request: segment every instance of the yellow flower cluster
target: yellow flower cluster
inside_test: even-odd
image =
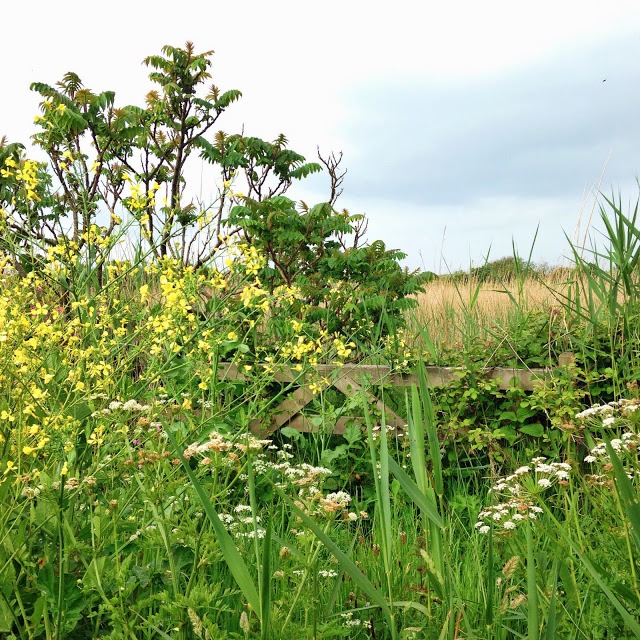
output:
[[[335,337],[333,341],[333,347],[335,350],[336,354],[340,359],[345,360],[352,354],[356,346],[354,342],[345,343],[343,339],[339,337]]]
[[[304,335],[297,335],[295,339],[284,344],[280,352],[282,357],[296,361],[301,361],[308,358],[311,365],[317,364],[317,358],[316,356],[323,353],[323,347],[320,339],[311,339]]]
[[[78,257],[79,244],[69,240],[50,249],[45,273],[21,276],[7,268],[8,261],[0,259],[0,441],[6,454],[0,460],[0,477],[18,477],[57,460],[54,474],[59,474],[66,460],[73,475],[73,449],[80,440],[94,451],[107,449],[114,438],[127,438],[128,423],[117,424],[105,416],[91,423],[79,416],[96,413],[132,383],[151,395],[175,376],[184,376],[183,387],[168,401],[166,409],[192,413],[192,406],[201,410],[215,384],[216,364],[231,359],[246,378],[269,386],[278,372],[293,366],[314,396],[327,387],[328,381],[314,367],[323,361],[351,359],[356,345],[341,335],[330,334],[308,318],[314,317],[297,288],[282,286],[271,291],[259,276],[267,260],[251,246],[239,244],[233,251],[231,264],[225,270],[184,267],[177,259],[164,259],[137,266],[126,260],[113,260],[105,265],[106,283],[101,290],[80,287],[67,296],[67,289],[55,289],[55,268]],[[87,232],[86,241],[100,243],[102,229],[94,225]]]
[[[75,240],[69,239],[63,237],[61,242],[51,247],[47,247],[47,255],[46,268],[49,273],[61,275],[67,273],[67,265],[74,264],[78,258],[79,250],[79,245]]]
[[[125,206],[135,215],[146,211],[150,208],[156,206],[156,193],[160,188],[160,184],[155,181],[150,185],[148,191],[144,192],[143,185],[133,179],[129,173],[124,173],[122,177],[124,181],[128,183],[130,191],[129,197],[124,200]],[[147,221],[143,219],[143,224]]]
[[[220,292],[226,290],[229,286],[227,281],[223,274],[219,271],[216,268],[209,276],[207,284],[215,291]]]
[[[239,297],[244,306],[251,308],[258,309],[265,313],[269,311],[271,304],[268,291],[262,287],[260,282],[256,279],[254,283],[244,286]]]
[[[267,262],[266,257],[261,254],[255,247],[246,243],[232,243],[227,249],[227,256],[224,262],[226,267],[233,272],[239,272],[251,277],[257,277],[260,270],[266,266]]]
[[[115,259],[110,262],[105,268],[109,278],[114,279],[119,277],[123,277],[126,273],[131,271],[132,267],[131,263],[128,261],[119,259]]]
[[[4,167],[0,169],[0,176],[6,178],[14,178],[16,183],[16,192],[21,195],[28,202],[39,202],[41,199],[37,192],[40,182],[38,176],[38,171],[41,167],[41,164],[35,161],[24,158],[16,162],[12,157],[5,158]],[[16,199],[14,195],[13,204],[15,205]]]
[[[7,294],[0,296],[0,324],[3,328],[0,343],[0,429],[10,444],[8,451],[17,473],[23,473],[24,463],[30,459],[45,459],[55,451],[63,452],[71,449],[80,425],[67,407],[89,393],[113,393],[115,365],[113,348],[118,328],[112,324],[119,313],[126,316],[126,308],[116,298],[107,302],[99,295],[92,299],[78,298],[65,312],[57,298],[58,293],[49,288],[49,281],[32,273],[20,278],[0,276],[0,289]]]
[[[298,287],[282,285],[274,289],[274,296],[278,299],[287,304],[291,304],[302,299],[302,295]]]
[[[54,308],[46,298],[45,282],[31,273],[22,278],[9,280],[4,273],[0,278],[1,289],[6,293],[0,297],[0,324],[3,328],[0,340],[0,389],[4,390],[0,398],[0,440],[9,442],[8,450],[9,458],[5,463],[4,473],[14,472],[22,473],[27,460],[39,458],[48,455],[51,446],[62,451],[73,438],[79,424],[74,418],[60,411],[51,411],[52,399],[58,397],[61,390],[55,374],[55,364],[51,357],[53,347],[66,344],[69,327],[65,327],[58,309]],[[34,470],[29,464],[29,472]]]
[[[409,365],[414,356],[414,354],[410,346],[408,345],[406,331],[403,329],[398,329],[395,333],[384,337],[382,344],[382,350],[381,355],[387,358],[391,364],[400,370],[406,369]]]
[[[74,160],[73,153],[68,149],[63,152],[62,157],[65,159],[59,161],[59,165],[62,170],[66,172],[71,172],[70,164],[72,167]]]
[[[308,387],[312,394],[315,395],[322,392],[329,384],[328,378],[323,378],[319,381],[314,381],[309,384]]]
[[[194,273],[192,268],[182,268],[177,260],[167,258],[145,269],[149,278],[157,278],[158,287],[155,295],[148,284],[144,284],[139,288],[140,302],[153,306],[154,312],[148,318],[146,324],[151,329],[152,343],[149,352],[153,357],[165,353],[178,353],[181,344],[189,343],[189,338],[196,330],[197,319],[193,311],[197,304],[199,279]]]
[[[101,249],[107,249],[113,242],[113,238],[106,234],[107,229],[104,227],[100,227],[93,223],[86,232],[82,234],[82,238],[88,245],[95,246]]]

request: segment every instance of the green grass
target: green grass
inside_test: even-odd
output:
[[[190,273],[169,262],[152,266],[141,260],[112,266],[107,285],[98,292],[89,285],[91,274],[61,295],[64,274],[53,265],[42,273],[1,275],[0,328],[0,637],[10,639],[145,638],[407,638],[467,639],[640,637],[638,425],[636,283],[626,263],[636,261],[636,222],[615,208],[609,230],[618,239],[604,266],[590,261],[586,289],[562,301],[575,319],[576,371],[533,394],[499,392],[482,381],[471,339],[466,359],[475,376],[444,391],[430,391],[424,370],[418,366],[418,384],[402,393],[386,389],[385,396],[407,420],[407,433],[397,438],[388,433],[383,416],[361,396],[342,407],[333,391],[317,392],[310,408],[322,426],[318,433],[302,435],[287,429],[262,442],[247,429],[254,419],[265,420],[281,395],[303,384],[321,386],[314,364],[338,359],[334,340],[295,318],[285,297],[239,303],[238,296],[253,277],[238,277],[202,311],[203,290],[225,274]],[[363,416],[363,425],[351,425],[343,438],[331,435],[331,424],[346,410]],[[218,376],[220,362],[234,361],[246,375],[242,382]],[[278,369],[297,366],[301,377],[288,385],[277,381]],[[615,401],[575,417],[591,397]],[[387,359],[390,340],[360,355]],[[625,339],[620,353],[614,339],[600,339],[613,328]],[[622,286],[626,304],[616,303]]]

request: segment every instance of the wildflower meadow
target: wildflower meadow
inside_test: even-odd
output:
[[[572,247],[574,262],[558,281],[516,254],[505,270],[458,277],[408,271],[400,265],[404,254],[366,237],[366,217],[337,208],[345,173],[334,153],[311,162],[289,148],[284,134],[273,141],[217,130],[241,92],[208,85],[212,52],[197,53],[191,43],[146,58],[151,86],[142,106],[117,106],[115,92],[90,90],[71,71],[56,84],[32,83],[41,100],[30,148],[3,138],[0,144],[0,637],[8,640],[294,638],[485,640],[640,638],[639,372],[640,360],[637,209],[625,212],[617,199],[602,197],[601,215],[607,245],[589,253]],[[544,372],[533,389],[500,387],[486,372],[501,365]],[[374,384],[365,372],[354,389],[333,386],[343,368],[354,364],[387,366],[390,382]],[[327,202],[311,205],[293,199],[297,182],[316,172],[327,177]],[[504,315],[477,314],[481,288],[487,278],[507,303]],[[447,282],[459,303],[422,313],[431,288]],[[189,191],[192,164],[208,174],[209,200]],[[434,387],[425,365],[456,367],[452,383]],[[549,293],[541,305],[527,295],[533,284]],[[284,406],[304,419],[304,430],[282,415]],[[403,419],[402,428],[389,426],[387,408]],[[394,387],[393,376],[413,376],[409,386]]]

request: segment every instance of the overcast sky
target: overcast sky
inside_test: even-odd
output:
[[[54,84],[66,71],[75,71],[92,91],[115,90],[117,104],[142,104],[150,85],[142,59],[168,44],[179,46],[193,40],[198,52],[213,49],[213,80],[221,89],[238,88],[244,95],[219,122],[219,128],[232,133],[244,125],[246,133],[270,139],[283,131],[294,149],[313,159],[317,145],[326,153],[343,151],[347,174],[340,206],[369,217],[369,236],[408,253],[407,266],[443,272],[511,254],[514,241],[520,254],[527,256],[538,228],[533,259],[558,264],[571,252],[564,234],[583,238],[598,186],[607,194],[620,193],[625,203],[637,197],[636,177],[640,169],[640,1],[540,0],[534,3],[466,0],[379,3],[361,0],[205,2],[139,2],[116,0],[104,3],[33,1],[6,4],[0,25],[4,55],[0,105],[0,136],[28,143],[39,98],[28,89],[33,80]],[[326,179],[317,177],[289,193],[310,203],[326,198]]]

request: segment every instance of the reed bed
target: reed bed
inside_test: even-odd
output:
[[[532,312],[557,316],[563,314],[562,300],[567,296],[571,274],[569,270],[559,269],[546,276],[532,275],[519,281],[501,282],[494,280],[484,281],[471,277],[461,281],[445,276],[436,279],[427,284],[424,291],[417,296],[418,305],[412,312],[410,320],[411,333],[417,337],[425,329],[437,350],[462,347],[471,335],[473,339],[486,341],[495,337],[496,331],[501,332],[519,321],[527,314]]]

